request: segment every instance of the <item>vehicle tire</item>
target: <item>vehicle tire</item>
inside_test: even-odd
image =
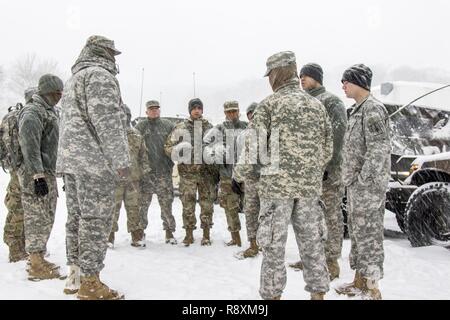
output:
[[[446,241],[450,240],[450,184],[442,182],[432,182],[419,187],[411,196],[406,207],[406,215],[405,224],[407,236],[413,247],[427,246],[431,245],[437,241]]]

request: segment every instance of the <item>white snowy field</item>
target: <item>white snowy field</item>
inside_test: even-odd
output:
[[[101,274],[102,280],[112,287],[124,293],[127,299],[150,299],[173,300],[181,299],[210,300],[260,299],[258,292],[261,261],[261,255],[252,259],[238,260],[232,256],[238,249],[234,247],[225,247],[224,242],[229,240],[224,210],[215,205],[214,226],[211,234],[213,242],[211,247],[200,247],[201,230],[197,229],[194,234],[196,240],[193,246],[185,247],[180,244],[176,246],[165,244],[159,208],[154,197],[149,213],[150,226],[147,230],[147,249],[137,249],[130,246],[130,238],[126,231],[126,213],[122,210],[115,248],[108,251],[105,263],[106,267]],[[385,239],[385,278],[379,283],[384,299],[450,299],[450,251],[440,247],[411,248],[407,239]],[[0,299],[75,299],[75,296],[67,296],[63,294],[64,281],[52,280],[37,282],[28,281],[24,262],[12,264],[8,263],[8,248],[2,241],[0,245]],[[64,192],[60,191],[60,195],[54,227],[48,244],[49,260],[62,266],[65,274],[65,230],[66,212]],[[288,268],[288,281],[282,299],[309,299],[309,294],[304,291],[304,283],[301,272],[296,272]],[[337,295],[332,288],[353,279],[353,273],[348,266],[349,240],[345,240],[341,261],[341,277],[331,283],[331,289],[325,299],[344,300],[349,298]],[[290,230],[286,251],[286,264],[298,260],[298,252],[292,229]],[[181,215],[181,203],[177,197],[172,208],[177,222],[176,237],[180,243],[184,236]],[[0,175],[0,199],[4,199],[6,188],[9,178],[3,171]],[[387,211],[385,222],[389,228],[398,230],[394,216]],[[0,226],[2,231],[7,212],[2,200]],[[241,235],[246,247],[245,216],[241,215],[242,230]],[[58,180],[60,189],[62,184]]]

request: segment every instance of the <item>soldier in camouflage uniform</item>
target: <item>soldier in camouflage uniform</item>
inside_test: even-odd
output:
[[[62,113],[60,127],[60,139],[57,163],[57,173],[64,174],[68,215],[66,226],[66,251],[69,268],[69,278],[64,293],[78,293],[78,299],[117,299],[124,297],[100,281],[99,275],[104,266],[103,262],[107,251],[107,240],[112,228],[116,186],[120,180],[126,179],[129,174],[130,161],[126,130],[123,125],[124,112],[122,108],[120,89],[116,75],[118,71],[115,62],[115,56],[121,53],[115,48],[113,41],[101,36],[90,36],[86,44],[72,69],[72,76],[67,83],[62,102]]]
[[[242,190],[241,186],[244,185],[245,192],[244,193],[244,209],[246,220],[247,237],[250,245],[242,254],[243,258],[255,257],[259,252],[259,248],[256,241],[256,237],[258,226],[258,219],[260,208],[260,201],[257,189],[260,176],[260,173],[257,166],[246,166],[251,172],[245,173],[241,171],[246,167],[242,167],[238,162],[233,169],[233,179],[232,184],[236,190],[235,192]],[[255,110],[259,104],[253,102],[247,109],[247,116],[250,123],[252,121]],[[245,143],[246,133],[253,129],[242,131],[242,133],[238,139],[241,143]],[[248,147],[246,151],[251,150]],[[245,157],[245,153],[241,155]],[[245,160],[242,161],[245,165]]]
[[[355,280],[350,284],[337,288],[337,292],[352,295],[361,290],[366,298],[373,299],[381,299],[381,294],[378,288],[378,282],[383,276],[384,251],[383,246],[383,223],[386,191],[390,175],[390,131],[388,114],[385,106],[370,94],[372,72],[366,65],[358,64],[351,67],[345,71],[342,78],[343,88],[347,97],[354,99],[356,103],[350,116],[347,130],[345,136],[343,154],[343,182],[347,189],[349,233],[351,240],[350,265],[355,272]]]
[[[323,242],[326,231],[323,210],[320,204],[323,173],[332,153],[331,125],[323,105],[314,98],[304,93],[299,87],[295,56],[293,52],[288,51],[275,54],[268,59],[266,73],[274,93],[265,99],[259,104],[250,127],[265,135],[269,149],[270,162],[266,163],[259,160],[262,166],[258,190],[261,201],[257,241],[263,252],[260,293],[262,299],[280,299],[286,284],[285,249],[289,222],[292,222],[304,267],[303,277],[306,284],[305,290],[311,293],[311,299],[323,299],[324,294],[329,290],[329,280]],[[258,138],[258,146],[262,143]]]
[[[332,124],[333,140],[333,156],[325,171],[322,187],[322,199],[325,205],[325,218],[327,226],[327,240],[325,245],[325,249],[327,260],[327,264],[330,275],[330,281],[338,277],[341,271],[337,259],[341,257],[344,229],[343,220],[343,216],[341,208],[342,199],[344,195],[344,188],[341,177],[342,153],[343,140],[347,123],[346,109],[344,103],[335,95],[327,91],[323,85],[323,73],[322,69],[318,64],[310,63],[302,67],[300,74],[302,88],[308,93],[319,100],[325,107]],[[292,266],[301,269],[302,267],[301,261]]]
[[[17,173],[17,168],[10,166],[12,167],[6,168],[9,172],[10,176],[10,181],[8,185],[4,203],[8,211],[4,228],[4,242],[9,246],[9,262],[15,262],[27,259],[28,255],[25,250],[24,216],[21,195],[21,190],[19,180]],[[24,94],[25,98],[25,104],[30,103],[34,94],[38,92],[36,87],[26,89]],[[4,132],[1,143],[8,143],[7,138],[8,133]]]
[[[148,225],[148,212],[152,199],[153,194],[157,195],[159,204],[161,211],[161,218],[163,222],[163,230],[165,230],[165,242],[173,245],[178,244],[173,234],[176,228],[176,224],[172,211],[172,206],[174,198],[174,194],[172,176],[174,163],[169,156],[167,156],[164,150],[164,145],[168,137],[174,128],[174,124],[168,120],[160,118],[160,103],[154,99],[146,103],[147,113],[148,118],[139,122],[136,126],[136,128],[144,138],[147,147],[149,151],[147,155],[151,165],[152,172],[141,179],[141,187],[142,193],[140,209],[144,231]]]
[[[44,259],[44,255],[47,250],[46,246],[53,226],[58,195],[55,171],[59,134],[58,119],[53,107],[60,101],[64,85],[62,80],[56,76],[48,74],[39,78],[38,92],[32,96],[32,101],[25,106],[19,113],[19,140],[23,162],[18,170],[18,174],[22,196],[22,203],[24,211],[25,245],[29,257],[30,265],[27,271],[31,280],[38,280],[60,278],[58,267]]]
[[[239,105],[237,101],[228,101],[224,103],[224,111],[226,118],[224,122],[214,127],[207,136],[204,142],[206,148],[210,150],[219,161],[216,165],[218,166],[220,175],[219,196],[220,207],[224,208],[227,220],[228,230],[231,234],[231,241],[227,242],[227,246],[231,246],[236,245],[240,247],[241,245],[240,231],[241,227],[239,216],[240,206],[240,195],[232,191],[232,176],[233,166],[236,162],[237,153],[236,150],[236,140],[238,136],[243,130],[247,128],[247,123],[239,120]]]
[[[203,231],[203,237],[200,245],[210,245],[210,229],[213,225],[213,212],[215,189],[213,170],[210,165],[203,163],[203,150],[202,146],[203,136],[213,127],[207,120],[203,118],[203,104],[200,99],[196,98],[189,101],[188,105],[190,117],[176,126],[166,142],[165,147],[166,154],[170,156],[174,161],[178,161],[178,170],[180,177],[180,196],[183,207],[183,227],[186,231],[186,236],[183,241],[184,246],[188,246],[194,242],[193,232],[196,228],[196,223],[195,208],[198,190],[201,211],[200,218]],[[182,154],[182,160],[177,158]]]
[[[136,129],[131,127],[131,111],[126,105],[122,105],[126,116],[125,126],[127,131],[127,137],[129,148],[131,164],[130,171],[130,176],[125,180],[120,182],[116,189],[115,196],[115,208],[113,226],[109,238],[109,243],[114,244],[114,233],[118,231],[118,221],[120,213],[120,209],[123,201],[127,214],[127,231],[131,234],[132,240],[131,245],[134,247],[145,247],[144,225],[140,213],[141,192],[140,183],[140,179],[151,172],[148,156],[148,151],[143,138]]]

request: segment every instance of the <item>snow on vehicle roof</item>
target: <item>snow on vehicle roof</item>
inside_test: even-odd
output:
[[[436,161],[449,160],[450,158],[450,152],[443,152],[445,153],[441,153],[432,155],[422,155],[417,157],[413,162],[413,164],[416,164],[421,166],[424,164],[422,163]]]
[[[385,104],[398,105],[403,105],[409,103],[415,99],[431,91],[444,86],[446,84],[421,82],[397,81],[392,82],[387,82],[372,88],[372,95]],[[450,112],[450,88],[446,88],[431,94],[421,99],[414,103],[415,106],[419,106],[437,110],[442,110]]]

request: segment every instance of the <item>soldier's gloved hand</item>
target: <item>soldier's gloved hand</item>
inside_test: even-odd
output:
[[[245,192],[243,192],[242,183],[237,182],[236,180],[232,179],[232,191],[237,194],[240,195],[241,195]]]
[[[118,171],[118,175],[120,179],[124,180],[128,178],[130,174],[130,170],[127,166],[127,168],[123,168],[116,170]]]
[[[49,192],[48,186],[46,181],[45,178],[39,178],[34,180],[35,190],[35,194],[38,196],[42,197],[46,196]]]
[[[325,171],[323,177],[323,181],[329,180],[328,179],[328,175],[329,177],[328,172],[329,171]]]

